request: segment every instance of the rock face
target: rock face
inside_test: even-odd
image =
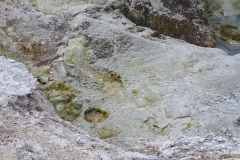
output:
[[[217,47],[217,43],[213,31],[209,26],[207,19],[204,12],[204,8],[202,2],[199,0],[179,0],[175,1],[161,0],[162,1],[151,0],[141,1],[132,0],[128,1],[111,1],[104,10],[120,9],[125,16],[138,25],[142,26],[149,27],[155,31],[154,36],[158,37],[162,34],[176,38],[182,39],[190,43],[206,47]],[[80,6],[84,5],[91,6],[95,3],[100,4],[105,4],[109,1],[78,1],[64,2],[60,1],[43,2],[40,0],[33,0],[33,3],[42,11],[49,14],[57,14],[60,16],[64,16],[62,10],[64,7],[67,8],[72,5]]]
[[[1,72],[0,75],[1,84],[0,93],[0,141],[0,159],[9,160],[45,159],[47,160],[68,159],[87,159],[91,160],[100,159],[146,159],[152,159],[157,158],[154,156],[149,156],[138,153],[126,152],[119,148],[95,138],[89,136],[84,131],[73,126],[68,122],[64,121],[57,117],[52,107],[42,94],[36,89],[36,80],[29,74],[24,65],[13,60],[0,57],[1,66],[0,67]]]
[[[0,80],[8,85],[3,89],[1,84],[0,93],[0,110],[1,108],[0,117],[0,159],[9,160],[44,159],[48,160],[67,159],[87,159],[91,160],[110,159],[132,159],[147,160],[171,158],[197,158],[218,159],[223,157],[228,158],[237,158],[239,155],[240,143],[239,139],[234,139],[230,140],[224,137],[209,134],[206,138],[200,137],[185,137],[180,139],[162,140],[156,140],[128,138],[115,138],[104,141],[91,137],[84,131],[57,117],[53,111],[52,107],[42,94],[36,88],[36,80],[29,74],[24,65],[13,60],[0,57],[1,67]],[[104,130],[104,135],[109,135],[110,130]],[[180,151],[184,149],[184,154]],[[103,130],[98,131],[103,133]]]
[[[159,38],[150,36],[156,31],[146,27],[137,26],[123,15],[121,8],[127,4],[137,4],[137,1],[105,1],[101,5],[94,3],[90,4],[76,1],[55,5],[55,1],[23,1],[16,3],[7,0],[0,2],[0,38],[1,54],[22,61],[39,82],[38,87],[44,94],[48,100],[48,102],[39,91],[33,92],[36,87],[36,82],[22,65],[21,71],[12,72],[10,68],[5,71],[14,77],[18,73],[26,79],[15,79],[13,87],[25,86],[25,91],[20,92],[23,98],[17,96],[11,104],[7,98],[3,99],[4,106],[0,113],[3,131],[2,140],[10,133],[13,138],[3,142],[1,149],[5,157],[9,155],[7,149],[22,160],[30,157],[36,159],[61,159],[58,157],[78,158],[76,155],[84,159],[113,159],[134,158],[138,159],[183,158],[200,158],[218,159],[226,155],[235,158],[239,155],[239,127],[240,77],[239,72],[240,56],[236,55],[231,57],[219,49],[199,47],[181,40],[163,36]],[[4,93],[10,89],[3,88],[9,83],[5,80],[1,93],[2,97],[7,97],[13,93]],[[45,7],[53,3],[54,14]],[[63,121],[57,117],[53,111],[52,106],[61,118],[70,122]],[[92,137],[109,138],[104,141]],[[7,63],[1,67],[9,66],[14,68],[16,61],[12,67]],[[171,7],[166,1],[163,5]],[[14,133],[7,129],[13,127]],[[178,13],[179,9],[175,9],[173,13]],[[189,15],[190,11],[186,11],[185,16]],[[88,131],[89,137],[82,129]],[[0,61],[11,61],[3,58]],[[142,4],[148,1],[138,1]]]
[[[182,39],[190,43],[201,46],[208,47],[216,47],[217,44],[213,30],[209,26],[207,19],[205,15],[203,6],[201,0],[171,0],[151,1],[150,0],[144,1],[139,1],[131,0],[126,2],[121,8],[123,14],[132,21],[138,25],[148,27],[156,31],[153,35],[159,37],[161,34],[170,36],[176,38]]]
[[[59,46],[58,41],[62,39],[65,34],[67,25],[66,27],[65,21],[53,16],[46,16],[44,19],[41,14],[37,14],[33,7],[27,2],[23,1],[17,3],[6,1],[7,3],[1,2],[1,11],[5,13],[2,13],[0,18],[1,20],[0,27],[2,50],[4,50],[3,54],[18,60],[24,59],[25,62],[29,61],[33,61],[37,64],[47,64],[55,58],[55,54],[57,50],[57,46]],[[20,10],[17,8],[21,6],[23,8]],[[21,27],[17,26],[21,23],[23,25]],[[26,23],[22,23],[21,22],[29,21]],[[36,29],[39,32],[35,32]]]

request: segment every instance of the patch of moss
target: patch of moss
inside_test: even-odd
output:
[[[100,140],[101,139],[105,139],[110,138],[116,136],[116,131],[114,129],[110,128],[100,128],[96,130],[98,131],[97,132],[99,135]]]
[[[81,102],[78,98],[79,95],[80,97],[80,91],[74,88],[73,86],[65,84],[65,83],[57,81],[58,80],[53,80],[42,86],[41,89],[46,95],[49,100],[54,107],[56,111],[60,118],[61,118],[68,121],[72,121],[78,117],[80,115],[82,107],[82,103]]]

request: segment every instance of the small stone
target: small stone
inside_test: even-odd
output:
[[[23,160],[31,160],[33,159],[29,156],[25,156],[24,155]]]
[[[240,116],[239,119],[238,117],[234,123],[239,124],[240,124]]]
[[[218,137],[217,140],[219,142],[225,142],[224,138],[222,137]]]
[[[224,135],[225,133],[226,135],[227,129],[223,127],[221,130],[221,131]]]
[[[158,10],[154,8],[153,11],[153,12],[157,12]]]

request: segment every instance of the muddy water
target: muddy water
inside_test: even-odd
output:
[[[222,17],[218,19],[210,19],[209,22],[211,26],[213,26],[214,29],[217,33],[219,29],[219,27],[222,23],[223,24],[227,24],[234,25],[238,26],[238,32],[240,32],[240,15],[230,15],[232,16],[228,16]],[[240,44],[238,45],[234,45],[234,46],[225,41],[218,37],[216,37],[218,42],[219,48],[222,49],[230,55],[234,55],[240,53]]]

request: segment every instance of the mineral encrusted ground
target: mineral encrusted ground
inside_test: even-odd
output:
[[[121,1],[102,2],[106,5],[73,2],[56,5],[55,1],[40,1],[33,6],[29,1],[22,1],[16,4],[12,1],[0,1],[0,25],[1,55],[15,58],[24,62],[29,70],[39,81],[38,88],[45,92],[46,99],[41,92],[35,89],[36,81],[27,71],[22,64],[11,60],[1,59],[5,64],[2,68],[5,75],[10,74],[6,81],[2,75],[4,83],[1,96],[6,98],[2,103],[6,105],[1,108],[0,116],[1,144],[1,155],[13,157],[8,159],[59,159],[63,158],[74,159],[132,159],[190,158],[197,159],[203,159],[238,158],[240,148],[238,139],[240,131],[238,120],[240,116],[239,111],[240,94],[239,73],[240,55],[230,56],[218,49],[199,47],[180,40],[164,36],[157,38],[150,36],[155,32],[147,27],[137,26],[123,15],[116,7],[122,5]],[[9,86],[18,92],[18,87],[25,86],[26,95],[12,97],[13,101],[8,101],[12,94],[7,92]],[[56,112],[64,119],[72,121],[72,124],[56,117]],[[114,10],[108,10],[112,2],[116,2]],[[17,73],[23,80],[15,79]],[[105,142],[96,138],[107,139]],[[14,71],[10,68],[17,68],[21,68]],[[52,10],[46,9],[52,5]],[[54,106],[57,112],[52,111]],[[9,81],[14,84],[9,85]],[[87,131],[89,135],[82,131]],[[89,121],[85,120],[86,116]]]

